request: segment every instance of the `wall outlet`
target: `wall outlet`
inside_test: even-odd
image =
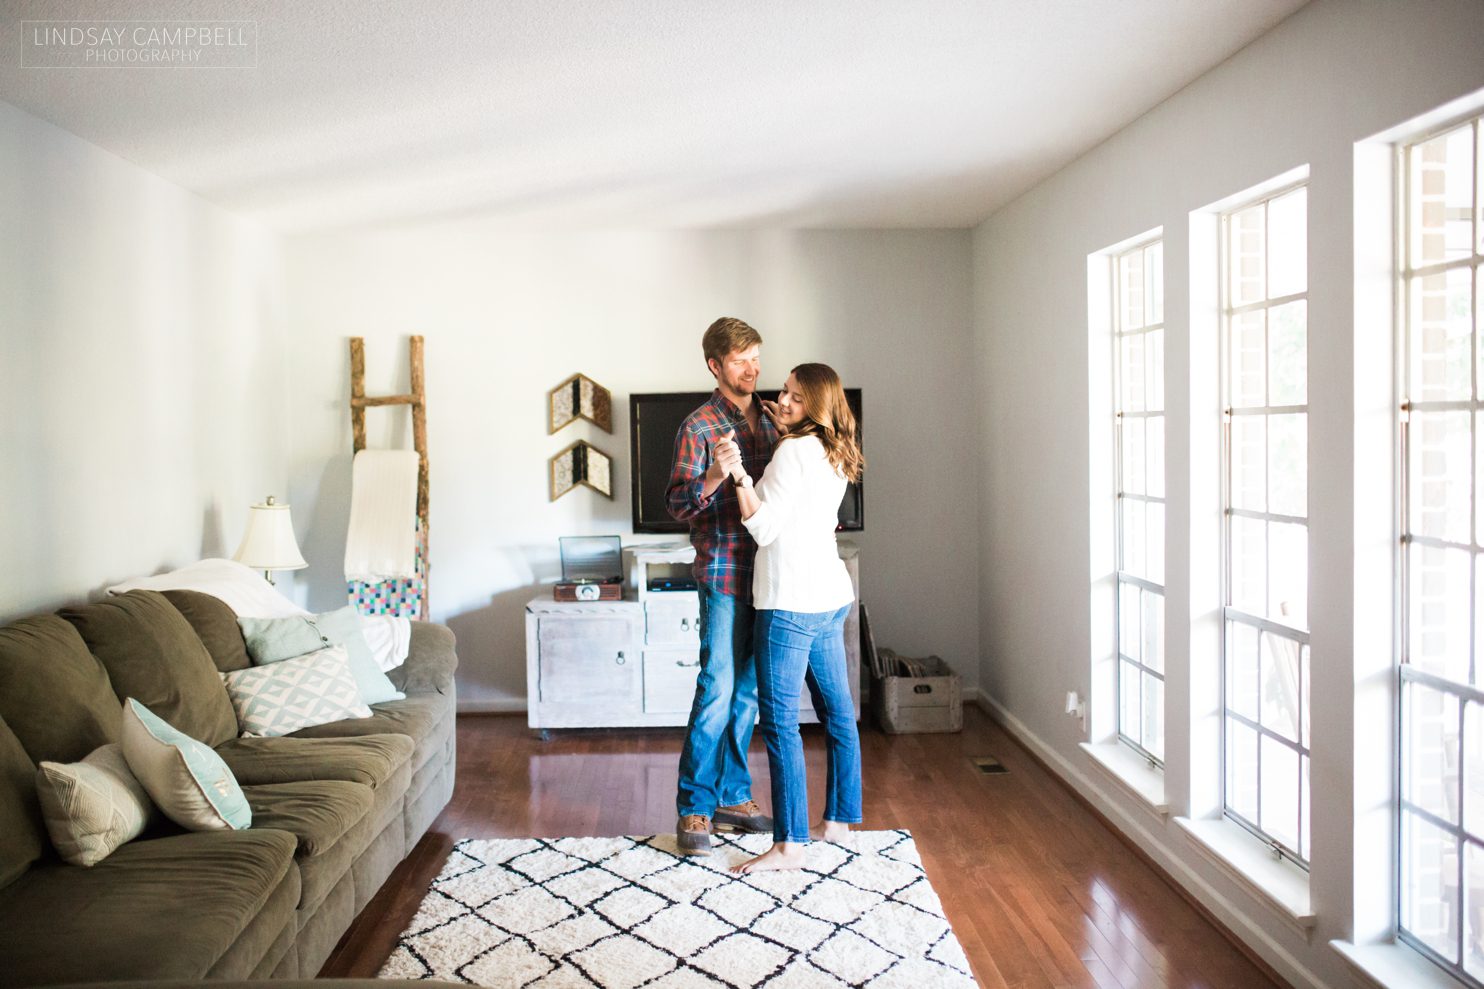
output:
[[[1070,716],[1077,718],[1084,734],[1086,733],[1086,706],[1077,691],[1068,691],[1065,700],[1065,712]]]

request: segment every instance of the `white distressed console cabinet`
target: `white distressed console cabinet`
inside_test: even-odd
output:
[[[625,548],[625,600],[609,602],[556,602],[548,594],[531,600],[526,607],[528,724],[537,729],[654,726],[684,726],[688,721],[699,668],[699,597],[696,591],[648,591],[650,574],[688,574],[695,554],[689,543]],[[838,545],[856,590],[856,603],[847,619],[844,632],[849,678],[858,719],[860,715],[860,663],[858,551],[854,545],[842,542]],[[801,700],[801,722],[818,722],[806,690]]]

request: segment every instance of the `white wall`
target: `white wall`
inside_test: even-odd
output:
[[[507,709],[525,703],[523,608],[558,573],[557,537],[570,534],[630,533],[628,399],[630,392],[706,390],[713,384],[700,353],[700,334],[717,315],[742,316],[764,334],[764,380],[775,389],[795,363],[822,359],[838,368],[847,385],[863,387],[867,458],[866,531],[860,534],[862,583],[878,642],[909,654],[940,653],[975,683],[979,634],[972,432],[970,234],[966,231],[530,233],[471,222],[296,239],[285,245],[293,439],[289,490],[305,556],[311,608],[332,608],[345,600],[340,576],[349,498],[348,336],[365,335],[369,394],[406,391],[406,335],[425,334],[430,454],[433,619],[447,623],[459,634],[461,704],[467,709]],[[546,391],[579,370],[613,391],[616,419],[612,436],[585,421],[548,436],[544,419]],[[552,504],[547,493],[547,458],[580,437],[615,457],[615,500],[581,488]],[[411,445],[407,412],[371,411],[370,445]]]
[[[250,503],[283,486],[285,469],[276,253],[267,234],[183,190],[6,103],[0,103],[0,302],[0,562],[0,621],[83,598],[109,583],[235,549]]]
[[[1355,762],[1365,734],[1385,736],[1384,724],[1366,724],[1356,713],[1357,656],[1387,643],[1355,634],[1368,619],[1355,605],[1370,593],[1354,564],[1360,544],[1390,537],[1357,524],[1371,488],[1389,492],[1389,430],[1382,416],[1378,457],[1384,473],[1367,476],[1357,466],[1358,409],[1390,400],[1355,388],[1390,340],[1356,336],[1360,318],[1354,198],[1356,143],[1484,85],[1484,5],[1472,0],[1421,2],[1319,0],[988,220],[975,233],[976,358],[983,432],[980,566],[982,577],[982,687],[1028,740],[1295,984],[1345,985],[1348,977],[1328,940],[1349,937],[1367,912],[1356,873],[1387,874],[1386,854],[1355,862],[1357,772],[1386,786],[1389,770]],[[1193,674],[1218,662],[1214,650],[1192,650],[1191,621],[1207,582],[1189,569],[1193,538],[1206,513],[1190,494],[1215,482],[1191,468],[1193,456],[1217,443],[1216,422],[1189,425],[1192,407],[1204,408],[1217,378],[1190,376],[1191,357],[1213,351],[1205,337],[1192,341],[1191,277],[1210,278],[1205,266],[1191,272],[1191,212],[1304,164],[1310,168],[1310,408],[1311,618],[1313,650],[1313,901],[1319,925],[1308,939],[1196,853],[1173,822],[1158,819],[1090,767],[1075,721],[1061,714],[1064,691],[1089,689],[1093,618],[1089,604],[1089,486],[1110,483],[1089,473],[1088,255],[1161,225],[1166,243],[1168,533],[1166,558],[1169,679],[1166,789],[1172,816],[1191,812],[1191,778],[1210,777],[1214,767],[1191,764]]]

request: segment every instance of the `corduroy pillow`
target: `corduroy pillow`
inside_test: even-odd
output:
[[[134,698],[178,730],[213,747],[238,735],[235,715],[210,653],[184,616],[160,592],[138,590],[83,607],[66,609],[58,613],[75,626],[90,650],[107,668],[117,699]]]
[[[157,812],[147,792],[129,768],[120,744],[112,744],[98,748],[78,763],[41,762],[36,773],[36,789],[47,831],[57,852],[69,864],[91,867],[143,832]]]

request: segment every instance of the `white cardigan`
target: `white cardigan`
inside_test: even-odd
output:
[[[838,555],[835,533],[846,481],[829,463],[823,445],[815,436],[781,439],[769,465],[755,487],[761,506],[744,524],[759,546],[755,559],[753,585],[754,607],[808,613],[832,612],[854,601],[854,592],[845,564]]]

